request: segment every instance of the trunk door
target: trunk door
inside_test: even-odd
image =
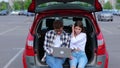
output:
[[[60,9],[79,9],[77,10],[81,9],[79,10],[85,10],[91,12],[95,12],[103,10],[102,9],[101,5],[98,0],[73,0],[75,1],[71,0],[32,0],[32,2],[29,7],[28,10],[30,12],[36,12],[36,13],[45,11],[49,10]]]

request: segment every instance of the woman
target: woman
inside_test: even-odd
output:
[[[86,37],[86,33],[85,33],[83,25],[81,21],[76,21],[74,25],[72,27],[72,31],[71,38],[70,47],[72,50],[72,56],[70,58],[70,68],[85,68],[85,64],[86,65],[88,60],[86,55],[85,52],[85,47],[87,38]]]

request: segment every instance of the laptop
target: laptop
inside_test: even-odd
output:
[[[69,58],[71,55],[71,49],[70,48],[60,47],[52,47],[53,49],[53,56],[56,57],[60,57]]]

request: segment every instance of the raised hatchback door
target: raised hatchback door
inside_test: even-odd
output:
[[[47,10],[60,9],[79,9],[86,10],[92,12],[101,11],[102,9],[101,5],[98,0],[32,0],[32,2],[29,7],[28,10],[30,12],[42,12]]]

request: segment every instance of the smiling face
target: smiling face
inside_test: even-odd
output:
[[[62,27],[58,29],[54,29],[57,34],[60,35],[62,33],[63,29],[63,27]]]
[[[63,29],[63,22],[59,20],[55,20],[53,23],[53,27],[56,33],[59,35],[62,33]]]

